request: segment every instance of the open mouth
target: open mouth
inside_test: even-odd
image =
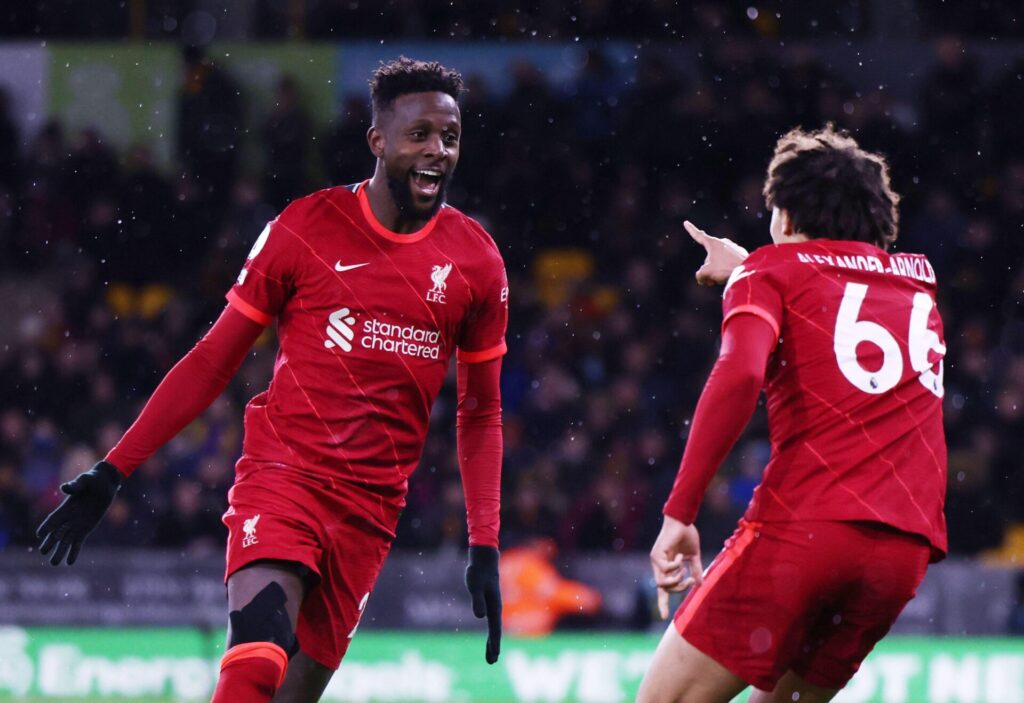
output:
[[[434,169],[413,169],[411,173],[411,182],[413,187],[414,193],[426,198],[433,198],[437,196],[444,178],[444,172]]]

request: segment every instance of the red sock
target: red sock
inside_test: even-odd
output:
[[[229,649],[222,658],[219,680],[210,703],[268,703],[284,680],[289,659],[283,649],[275,644],[267,642],[255,642],[237,645]]]

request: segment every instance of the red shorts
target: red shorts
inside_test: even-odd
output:
[[[251,562],[268,559],[299,562],[316,577],[301,606],[297,626],[297,638],[302,651],[321,664],[336,670],[344,656],[390,547],[399,510],[397,506],[383,505],[378,497],[371,502],[377,514],[369,517],[366,499],[360,501],[351,487],[337,487],[328,479],[309,475],[286,465],[271,464],[256,468],[247,466],[228,493],[229,507],[222,519],[228,530],[226,578]]]
[[[689,593],[675,615],[675,627],[688,642],[758,689],[771,691],[786,670],[792,670],[812,684],[835,690],[844,687],[871,649],[886,634],[923,579],[932,550],[924,539],[874,523],[836,522],[750,523],[742,519],[739,527],[706,572],[703,585]]]

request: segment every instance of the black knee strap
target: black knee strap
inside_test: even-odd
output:
[[[263,589],[244,607],[229,613],[231,632],[229,648],[241,644],[253,642],[271,642],[279,646],[291,657],[299,651],[299,646],[286,609],[287,597],[283,588],[277,582],[272,582]]]

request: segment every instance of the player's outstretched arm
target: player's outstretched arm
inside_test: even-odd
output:
[[[41,541],[40,550],[44,555],[56,547],[50,561],[56,567],[67,555],[67,564],[73,564],[87,536],[99,523],[115,496],[123,478],[129,475],[147,458],[205,410],[227,385],[264,327],[228,306],[205,336],[195,346],[163,379],[135,422],[104,460],[60,488],[67,495],[62,504],[46,518],[37,531],[37,536]]]
[[[766,371],[767,360],[777,341],[776,333],[766,321],[752,314],[738,314],[728,320],[724,330],[721,350],[696,407],[689,437],[674,485],[665,506],[663,527],[650,554],[662,617],[668,616],[668,592],[683,590],[702,581],[699,536],[693,524],[710,480],[739,437],[754,411]]]
[[[498,537],[500,518],[500,492],[502,449],[500,391],[500,358],[480,363],[457,362],[458,390],[457,435],[459,461],[466,503],[469,534],[469,563],[466,570],[466,584],[471,596],[474,615],[478,618],[487,617],[488,631],[485,658],[489,664],[495,663],[500,655],[502,602],[500,591]]]
[[[737,440],[753,413],[765,376],[768,357],[777,343],[777,337],[772,327],[759,316],[743,313],[730,317],[725,326],[720,354],[710,374],[696,406],[686,446],[677,476],[663,512],[681,523],[693,524],[710,480]]]
[[[695,275],[699,285],[721,285],[726,283],[735,268],[741,264],[749,255],[746,249],[726,238],[712,237],[689,221],[684,221],[684,227],[691,237],[705,249],[707,255],[705,261]]]

